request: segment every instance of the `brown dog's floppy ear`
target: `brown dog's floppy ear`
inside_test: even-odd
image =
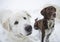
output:
[[[9,21],[7,20],[3,22],[3,26],[5,30],[6,29],[8,31],[10,31],[11,30],[9,25]]]
[[[45,8],[41,10],[41,14],[44,16],[45,16],[46,10],[46,8]]]

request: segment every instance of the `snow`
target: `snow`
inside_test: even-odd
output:
[[[27,10],[28,12],[31,16],[32,19],[31,19],[31,23],[33,25],[34,24],[34,20],[35,18],[42,19],[44,17],[40,14],[40,10],[43,8],[44,5],[46,4],[55,4],[55,5],[60,6],[60,0],[0,0],[0,10],[2,10],[2,9],[8,9],[9,10],[15,11],[15,10]],[[50,37],[50,42],[60,42],[60,33],[59,33],[60,32],[60,21],[56,20],[56,23],[55,23],[55,29],[51,35]],[[40,33],[39,30],[35,30],[33,29],[33,32],[32,35],[34,38],[36,38],[37,42],[40,42],[40,38],[41,36],[40,36]],[[0,33],[2,33],[3,32],[4,34],[6,34],[4,33],[4,30],[1,24],[0,24]],[[5,37],[3,37],[3,35],[2,34],[0,35],[0,40],[3,40],[4,38],[6,38],[7,35],[5,35]],[[3,38],[2,37],[3,37]],[[0,42],[1,42],[1,41]]]

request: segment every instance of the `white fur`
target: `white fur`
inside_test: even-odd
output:
[[[7,37],[4,41],[3,39],[3,42],[32,42],[32,40],[28,39],[30,38],[25,35],[29,34],[25,31],[25,26],[30,25],[30,18],[29,20],[30,16],[28,16],[26,12],[23,11],[19,12],[12,12],[8,10],[6,10],[1,12],[0,13],[0,17],[1,15],[0,19],[4,29],[7,31]],[[16,21],[20,22],[16,25],[14,25],[15,20]],[[25,21],[23,17],[26,17],[27,19]],[[1,39],[0,41],[2,42]],[[2,35],[4,35],[3,33]]]
[[[45,30],[45,41],[48,42],[49,42],[49,37],[47,40],[47,36],[51,33],[53,32],[54,28],[51,27],[55,24],[55,20],[48,20],[48,29]],[[51,22],[51,26],[49,26],[50,24]]]

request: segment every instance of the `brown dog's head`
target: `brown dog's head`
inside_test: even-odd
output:
[[[46,19],[54,19],[56,16],[56,8],[52,6],[49,6],[45,8],[41,11],[41,13],[44,17]]]

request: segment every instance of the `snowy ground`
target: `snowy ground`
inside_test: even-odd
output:
[[[14,11],[14,10],[27,10],[32,17],[32,19],[31,18],[32,26],[34,24],[34,19],[38,17],[40,19],[44,17],[42,15],[40,15],[40,9],[43,8],[42,6],[46,4],[54,4],[60,6],[60,0],[0,0],[0,10],[2,10],[2,9],[9,9]],[[60,33],[59,32],[60,32],[60,21],[56,20],[55,29],[50,37],[50,42],[60,42]],[[40,36],[39,36],[39,31],[33,30],[32,36],[35,37],[37,39],[37,42],[40,42],[39,39]],[[0,35],[0,40],[2,40],[8,36],[4,34],[5,36],[3,37],[3,35]],[[0,33],[2,33],[4,29],[3,28],[0,23]],[[2,37],[3,37],[3,38]]]
[[[56,20],[55,23],[55,29],[50,37],[50,42],[60,42],[60,32],[59,34],[60,30],[60,21]],[[33,27],[34,22],[34,19],[38,17],[40,19],[44,18],[43,17],[40,13],[40,11],[27,11],[31,14],[32,18],[31,16],[31,23]],[[34,27],[33,30],[33,31],[31,35],[32,36],[38,41],[35,42],[40,42],[41,36],[39,30],[34,30]],[[8,37],[7,36],[5,33],[7,31],[4,30],[1,24],[0,25],[0,40],[1,40],[5,41],[3,40]],[[2,35],[3,32],[4,35]],[[37,16],[37,14],[38,14],[38,15]],[[1,42],[2,41],[0,41],[0,42]],[[4,32],[4,31],[5,31],[5,32]]]

